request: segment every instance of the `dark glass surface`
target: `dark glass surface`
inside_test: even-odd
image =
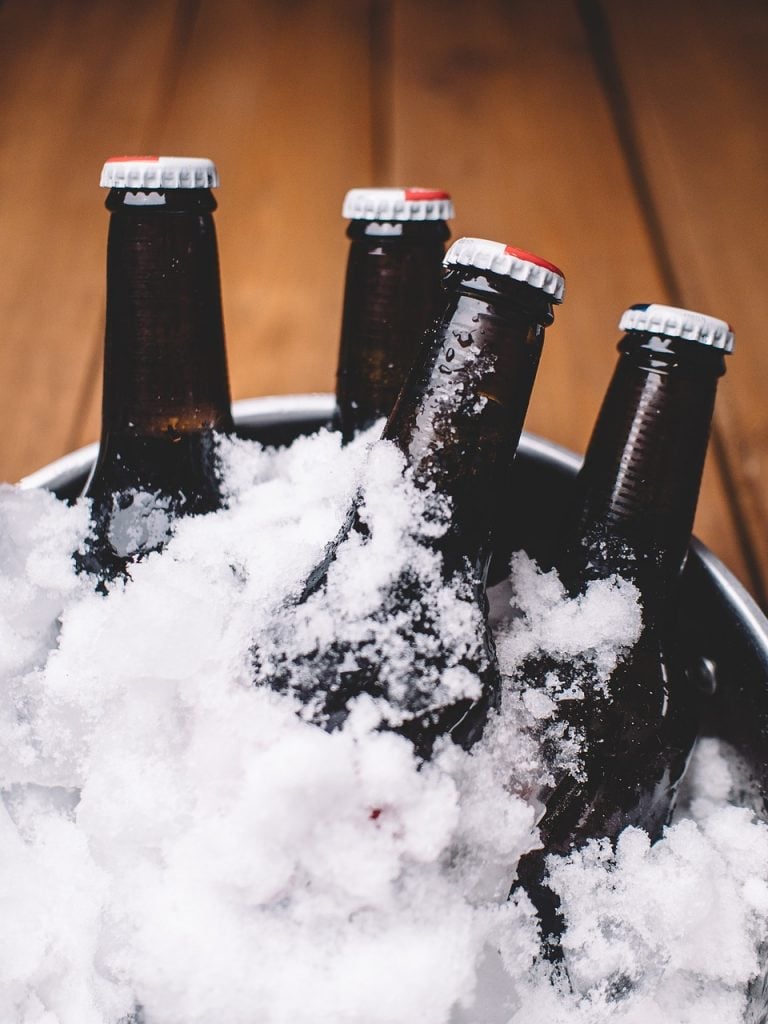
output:
[[[497,483],[510,475],[541,353],[545,325],[552,322],[551,304],[531,287],[497,277],[459,269],[446,274],[447,306],[434,331],[424,339],[418,359],[409,375],[382,435],[402,449],[417,481],[434,487],[452,501],[453,512],[449,531],[438,543],[450,572],[468,558],[484,585],[490,551]]]
[[[441,311],[443,300],[441,286],[442,262],[449,231],[444,221],[370,223],[363,221],[351,221],[347,233],[351,241],[347,267],[337,379],[337,421],[345,441],[391,412],[400,389],[416,356],[424,333]]]
[[[725,370],[723,353],[694,342],[632,332],[620,342],[620,356],[593,433],[577,485],[578,528],[566,561],[573,563],[570,573],[604,575],[608,564],[640,585],[646,601],[655,604],[673,590],[681,571],[690,539],[709,435],[718,378]]]
[[[219,281],[218,258],[212,213],[216,204],[209,189],[148,190],[112,189],[105,204],[111,212],[107,256],[107,298],[101,440],[98,459],[84,493],[93,503],[94,537],[81,566],[107,579],[124,570],[132,559],[163,545],[163,521],[170,523],[176,516],[211,511],[222,503],[215,458],[215,433],[232,431]],[[130,553],[115,538],[127,524],[135,539],[135,550]],[[136,490],[146,496],[139,502],[132,495]]]

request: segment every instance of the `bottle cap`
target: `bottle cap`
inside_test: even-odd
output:
[[[562,302],[565,289],[565,279],[561,270],[553,264],[536,255],[503,243],[482,239],[465,237],[459,239],[449,248],[444,260],[444,266],[459,265],[484,270],[522,282],[545,292],[556,303]]]
[[[219,185],[218,173],[213,162],[207,158],[155,156],[118,156],[109,158],[103,166],[100,182],[100,187],[139,189],[213,188]]]
[[[734,334],[729,324],[722,320],[697,312],[659,304],[637,304],[626,310],[620,319],[619,328],[623,331],[635,331],[691,340],[730,353],[734,347]]]
[[[453,218],[454,212],[450,194],[439,189],[414,188],[363,188],[353,189],[346,193],[342,209],[342,216],[351,220],[386,221],[439,221]]]

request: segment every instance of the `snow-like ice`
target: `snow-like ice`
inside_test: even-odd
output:
[[[113,1024],[140,1008],[145,1024],[406,1024],[600,1024],[606,1022],[736,1024],[744,1019],[747,988],[760,975],[768,934],[768,828],[748,806],[737,806],[742,780],[730,754],[711,739],[699,744],[674,823],[653,847],[639,830],[626,830],[615,849],[597,841],[565,858],[550,858],[551,878],[568,916],[562,968],[540,960],[535,914],[525,895],[507,899],[519,856],[536,845],[537,789],[546,773],[537,742],[541,729],[557,729],[558,686],[527,690],[515,670],[535,650],[589,660],[595,685],[606,686],[617,658],[637,638],[642,618],[634,587],[619,580],[598,582],[580,599],[569,600],[556,577],[518,553],[510,569],[516,616],[495,615],[499,656],[507,683],[502,711],[470,754],[446,741],[421,765],[406,738],[379,727],[387,711],[368,695],[356,700],[343,727],[329,733],[307,721],[299,697],[254,683],[254,651],[300,653],[318,637],[347,636],[377,613],[388,583],[405,564],[424,577],[438,601],[444,642],[459,649],[478,620],[466,596],[443,583],[433,552],[418,541],[431,527],[418,518],[430,497],[412,487],[394,446],[373,442],[375,429],[346,448],[327,430],[275,452],[246,441],[221,442],[229,507],[214,515],[181,520],[165,553],[150,555],[104,595],[73,569],[71,557],[89,529],[85,506],[67,507],[43,491],[0,491],[0,917],[0,1023],[5,1024]],[[326,595],[297,611],[294,601],[358,492],[364,496],[370,539],[353,538],[334,563]],[[383,627],[375,634],[397,699],[408,682],[409,659]],[[578,762],[579,737],[559,736],[563,764]],[[448,700],[458,682],[444,680]]]

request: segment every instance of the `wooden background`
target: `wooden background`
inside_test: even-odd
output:
[[[569,293],[548,338],[527,428],[582,452],[614,362],[618,315],[633,302],[661,300],[727,318],[736,329],[737,349],[723,383],[696,531],[765,605],[768,591],[768,476],[768,349],[765,337],[765,278],[768,265],[768,74],[768,6],[764,0],[150,0],[7,0],[0,9],[0,144],[3,170],[0,194],[0,382],[3,416],[0,477],[11,481],[98,435],[107,217],[97,179],[103,159],[115,153],[147,152],[211,156],[220,168],[218,227],[233,396],[333,389],[346,248],[340,205],[344,191],[353,186],[409,184],[448,188],[458,206],[453,235],[479,235],[528,248],[564,267]]]

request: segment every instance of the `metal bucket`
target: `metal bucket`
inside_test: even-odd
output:
[[[768,620],[738,580],[703,544],[694,539],[683,578],[681,633],[689,650],[691,663],[700,668],[703,682],[714,691],[702,695],[704,732],[726,739],[744,756],[760,783],[768,786]],[[514,536],[535,556],[558,531],[561,512],[568,504],[568,496],[581,461],[576,454],[531,434],[523,434],[518,452],[516,492],[526,500],[515,502]],[[333,410],[333,397],[324,393],[256,398],[234,403],[234,415],[239,435],[271,445],[288,443],[300,435],[312,432],[328,424]],[[46,487],[67,500],[80,492],[98,449],[94,443],[55,461],[20,481],[23,488]]]

